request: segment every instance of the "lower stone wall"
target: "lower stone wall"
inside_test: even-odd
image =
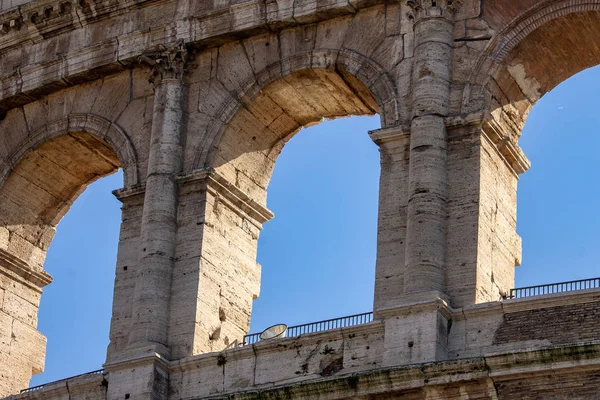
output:
[[[8,397],[7,400],[25,399],[38,400],[107,400],[108,377],[105,373],[93,373],[91,374],[83,375],[60,381],[47,384],[41,387],[31,389],[18,395]]]
[[[433,308],[409,306],[402,309],[385,311],[385,319],[362,325],[310,334],[295,338],[274,339],[215,353],[196,355],[172,363],[152,356],[128,360],[105,366],[109,374],[83,376],[47,385],[42,389],[21,394],[12,399],[99,399],[122,400],[131,394],[130,399],[201,399],[205,398],[250,399],[339,399],[367,397],[374,399],[402,398],[411,399],[545,399],[595,399],[600,388],[600,330],[594,328],[600,325],[600,289],[578,292],[483,304],[457,310],[441,309],[438,302]],[[392,357],[390,351],[407,345],[413,352],[430,344],[418,342],[424,338],[436,338],[428,330],[440,328],[424,324],[406,327],[396,323],[401,315],[417,317],[420,313],[426,316],[444,315],[449,320],[447,337],[447,356],[431,362],[414,363],[403,356],[412,352],[394,351]],[[414,333],[414,341],[406,342],[407,336],[403,331]],[[152,386],[162,381],[160,392]]]
[[[600,384],[600,342],[576,346],[559,346],[536,350],[494,355],[456,361],[448,361],[407,366],[373,369],[360,372],[338,374],[334,376],[300,380],[279,385],[266,385],[248,390],[239,390],[226,394],[206,394],[201,391],[193,392],[195,379],[206,380],[214,379],[213,375],[208,374],[196,376],[186,381],[186,385],[190,387],[190,395],[183,397],[181,393],[170,391],[169,395],[157,396],[155,392],[152,396],[111,396],[107,387],[111,384],[110,375],[86,375],[47,385],[42,389],[10,397],[9,400],[26,399],[66,400],[145,399],[203,399],[226,400],[316,399],[325,400],[368,398],[374,400],[403,399],[416,400],[487,400],[541,399],[548,400],[596,399]]]
[[[259,343],[226,351],[218,355],[210,354],[191,357],[173,365],[170,380],[172,398],[190,398],[234,392],[253,388],[295,383],[381,367],[383,351],[383,322],[375,322],[366,325],[345,329],[340,329],[299,337]]]

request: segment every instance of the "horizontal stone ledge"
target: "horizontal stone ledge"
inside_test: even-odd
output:
[[[411,130],[410,125],[398,125],[396,126],[388,127],[375,130],[369,131],[369,136],[376,144],[380,146],[386,143],[395,141],[404,140],[409,140]]]
[[[501,157],[516,175],[526,172],[531,164],[518,144],[509,139],[509,133],[504,131],[500,125],[487,110],[469,114],[448,116],[444,119],[449,139],[450,140],[462,137],[466,133],[474,133],[483,134],[495,147]],[[411,127],[409,124],[403,124],[370,131],[369,135],[374,142],[379,146],[385,145],[393,142],[404,141],[410,141]]]
[[[596,302],[600,301],[600,288],[577,291],[557,293],[524,298],[482,303],[468,306],[463,308],[452,308],[443,294],[436,297],[433,292],[428,298],[407,297],[395,307],[375,310],[376,317],[384,319],[414,313],[429,312],[438,310],[449,318],[458,321],[476,317],[534,310],[541,310],[554,307],[575,305]]]
[[[51,275],[44,271],[38,271],[34,270],[24,261],[5,250],[0,248],[0,272],[20,283],[34,290],[39,293],[41,293],[43,287],[51,283],[52,279]]]
[[[592,341],[587,343],[549,346],[533,350],[527,350],[484,355],[486,363],[490,370],[490,376],[499,381],[504,381],[518,379],[523,379],[539,375],[545,375],[549,373],[557,374],[561,372],[570,373],[577,371],[584,373],[592,370],[596,371],[600,370],[600,341]]]
[[[145,193],[145,184],[140,184],[142,185],[137,185],[132,187],[117,189],[112,191],[113,195],[120,201],[123,202],[126,200],[139,196],[143,196]]]
[[[112,38],[68,49],[62,54],[49,53],[32,64],[18,66],[14,69],[0,72],[0,120],[10,109],[22,106],[65,88],[99,79],[138,65],[138,58],[145,49],[159,44],[167,47],[183,39],[191,51],[202,51],[232,41],[275,30],[326,20],[379,4],[384,0],[361,1],[342,0],[312,9],[296,21],[293,11],[274,9],[278,4],[261,0],[251,0],[234,6],[217,9],[207,9],[178,21],[165,15],[164,20],[156,22],[156,26],[146,26],[142,16],[131,20],[132,30],[124,32],[117,38]],[[0,51],[5,52],[21,48],[25,51],[30,49],[32,45],[47,40],[52,24],[57,23],[55,35],[64,36],[65,42],[69,42],[69,34],[90,24],[101,24],[104,19],[120,16],[124,13],[148,6],[159,8],[167,0],[120,0],[116,6],[94,11],[92,16],[81,15],[81,20],[76,19],[69,25],[61,18],[51,16],[62,14],[71,15],[61,8],[60,4],[69,4],[73,13],[81,14],[81,5],[75,0],[54,1],[37,1],[0,13],[0,27],[4,26],[2,21],[16,26],[3,33],[0,28]],[[23,16],[44,13],[48,8],[50,16],[44,18],[44,34],[35,26],[28,27],[22,24],[36,24]],[[175,24],[180,34],[158,34],[167,27]]]
[[[0,46],[3,49],[20,45],[26,42],[37,41],[107,19],[115,17],[146,7],[169,3],[169,0],[120,0],[113,2],[86,0],[38,0],[8,9],[0,10],[0,36],[3,42]],[[189,15],[193,30],[199,35],[195,40],[216,36],[237,26],[237,30],[256,25],[252,19],[268,24],[270,29],[277,29],[296,25],[316,22],[355,12],[360,9],[384,3],[384,0],[342,0],[320,4],[316,2],[293,5],[290,9],[285,3],[280,7],[279,3],[265,0],[251,0],[222,7],[213,7],[202,9],[195,14]],[[249,21],[248,15],[253,16]],[[174,23],[178,21],[165,21]]]
[[[430,292],[426,292],[404,295],[396,305],[395,307],[375,310],[375,316],[378,318],[383,318],[385,319],[419,313],[427,313],[437,311],[439,312],[447,318],[452,318],[455,311],[449,305],[449,300],[446,294],[436,291],[432,291]]]
[[[201,169],[190,172],[179,174],[175,179],[181,188],[197,183],[206,185],[205,189],[221,196],[230,202],[232,207],[236,208],[243,212],[260,224],[267,222],[273,218],[274,214],[266,207],[252,199],[242,191],[213,169]],[[143,197],[145,193],[145,184],[115,190],[112,192],[115,197],[122,202],[139,196]]]
[[[220,174],[215,169],[200,169],[180,175],[177,180],[181,186],[198,182],[206,183],[208,190],[225,198],[233,207],[229,208],[236,208],[243,212],[260,224],[267,222],[273,218],[274,214],[265,206],[255,201]]]

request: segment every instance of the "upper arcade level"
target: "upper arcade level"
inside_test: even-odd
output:
[[[181,369],[192,368],[180,390],[193,390],[194,373],[215,377],[223,384],[223,371],[235,364],[214,354],[247,333],[252,305],[260,290],[260,267],[255,260],[261,226],[274,216],[266,206],[266,191],[276,159],[290,136],[326,118],[379,114],[382,128],[370,134],[381,151],[381,167],[374,311],[375,346],[360,344],[371,353],[358,361],[393,369],[416,363],[459,361],[485,350],[512,351],[512,346],[494,347],[496,330],[514,331],[507,313],[527,322],[540,304],[519,299],[496,303],[514,287],[514,268],[521,260],[521,240],[516,231],[517,179],[530,165],[517,143],[529,109],[544,93],[569,76],[600,61],[600,0],[412,0],[393,2],[380,0],[203,2],[194,0],[38,0],[0,12],[0,211],[2,235],[0,269],[7,277],[17,264],[26,291],[4,284],[16,297],[28,295],[34,316],[44,281],[35,283],[28,272],[40,272],[57,222],[87,183],[122,166],[126,186],[115,193],[123,204],[110,341],[105,368],[110,374],[108,399],[164,399],[182,376]],[[20,373],[7,390],[14,394],[43,363],[44,340],[31,317],[23,331],[35,338],[35,348],[12,336],[20,333],[0,331],[0,350],[12,357],[0,364],[0,373]],[[329,356],[327,363],[305,364],[315,377],[357,360],[343,358],[343,336],[332,351],[315,343],[307,354]],[[258,345],[235,350],[242,360],[234,389],[248,388],[257,365],[252,365]],[[531,345],[569,345],[564,326],[555,327],[556,343],[538,339],[535,325],[519,344],[526,353]],[[553,297],[546,304],[556,316],[566,303],[596,304],[596,293]],[[280,361],[297,356],[293,341],[284,357],[271,347],[264,352]],[[291,380],[307,379],[302,362]],[[6,343],[14,343],[23,354],[11,353]],[[39,160],[52,160],[48,168],[38,168]],[[536,325],[546,324],[547,315],[538,316]],[[9,321],[25,317],[4,313]],[[211,372],[201,371],[205,359]],[[592,312],[590,326],[598,321]],[[352,390],[355,380],[345,381]]]

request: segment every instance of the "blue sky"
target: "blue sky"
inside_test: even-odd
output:
[[[378,116],[328,121],[299,133],[288,143],[278,161],[269,190],[268,205],[277,217],[265,226],[260,238],[258,260],[263,266],[261,297],[255,302],[251,325],[254,332],[276,323],[296,324],[369,311],[372,307],[375,263],[379,154],[366,132],[379,127]],[[518,231],[523,238],[523,266],[517,268],[517,287],[599,276],[600,242],[598,203],[600,188],[598,181],[600,154],[600,68],[594,68],[575,76],[544,97],[533,109],[520,142],[533,165],[519,182]],[[45,268],[55,279],[45,290],[39,312],[39,328],[48,338],[46,372],[34,377],[31,384],[35,385],[101,368],[108,343],[114,273],[120,218],[120,204],[110,192],[122,186],[122,174],[117,173],[93,184],[82,194],[61,222],[48,254]]]

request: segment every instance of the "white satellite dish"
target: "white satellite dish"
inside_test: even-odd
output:
[[[276,338],[284,338],[286,335],[287,329],[287,325],[283,324],[278,324],[265,329],[260,335],[260,339],[262,340],[266,340]]]

